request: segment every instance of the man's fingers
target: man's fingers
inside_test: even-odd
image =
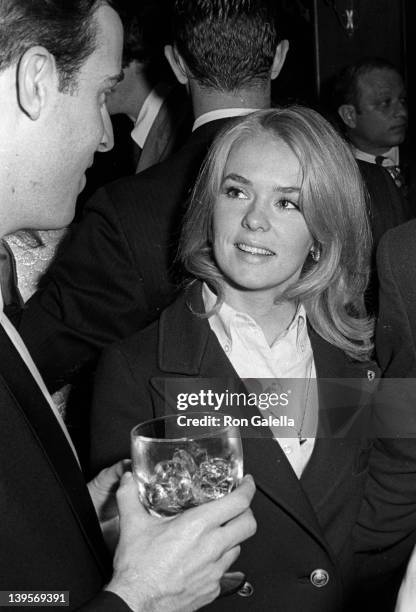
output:
[[[117,502],[119,511],[121,532],[123,529],[124,525],[132,515],[138,517],[144,518],[149,516],[146,510],[142,505],[139,500],[137,484],[136,483],[131,472],[125,472],[121,479],[119,487],[117,491]]]
[[[245,512],[229,522],[220,529],[219,536],[222,539],[224,550],[233,548],[233,547],[251,537],[256,533],[257,528],[257,524],[252,512],[249,508]]]
[[[231,566],[235,563],[238,558],[240,554],[241,548],[240,546],[236,546],[224,554],[219,562],[222,574],[225,574]],[[242,573],[242,577],[244,576]]]

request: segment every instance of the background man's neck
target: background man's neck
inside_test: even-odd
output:
[[[195,119],[205,113],[215,110],[226,108],[254,108],[258,109],[265,108],[269,108],[271,104],[270,95],[270,86],[264,87],[254,87],[247,89],[240,90],[237,92],[224,92],[217,90],[206,88],[202,88],[195,84],[191,84],[191,95]]]

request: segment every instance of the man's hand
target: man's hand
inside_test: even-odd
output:
[[[105,541],[111,552],[114,552],[118,540],[119,532],[118,510],[116,498],[116,493],[120,483],[120,479],[127,469],[129,469],[131,464],[130,460],[123,460],[118,462],[110,467],[103,470],[91,481],[87,484],[92,501],[98,517]]]
[[[120,517],[120,540],[115,554],[113,578],[106,588],[120,596],[134,611],[147,612],[189,612],[196,610],[212,601],[220,593],[219,580],[238,557],[240,550],[239,544],[255,533],[256,524],[249,506],[255,491],[255,486],[251,477],[247,476],[236,490],[222,498],[188,510],[172,519],[163,519],[149,515],[139,501],[137,487],[130,472],[123,476],[117,495]]]
[[[395,612],[413,612],[416,608],[416,548],[414,548],[404,577],[400,588],[395,610]]]

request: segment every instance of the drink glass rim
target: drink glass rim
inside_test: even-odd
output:
[[[239,429],[237,425],[229,425],[215,426],[215,432],[210,432],[198,434],[192,437],[186,436],[175,438],[161,438],[151,437],[135,433],[138,428],[148,425],[149,423],[176,418],[182,416],[186,416],[190,418],[193,418],[205,416],[215,416],[211,413],[207,412],[194,412],[188,413],[184,414],[175,414],[175,413],[149,419],[137,424],[131,429],[130,434],[131,439],[140,439],[144,441],[152,441],[166,443],[177,443],[203,439],[213,437],[218,433],[218,435],[231,428],[237,432],[237,436],[229,436],[232,437],[240,437]],[[221,416],[230,416],[222,413]]]

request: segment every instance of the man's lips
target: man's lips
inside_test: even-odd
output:
[[[235,247],[241,251],[252,255],[263,256],[272,256],[276,255],[276,253],[267,248],[253,245],[242,242],[235,243]]]

